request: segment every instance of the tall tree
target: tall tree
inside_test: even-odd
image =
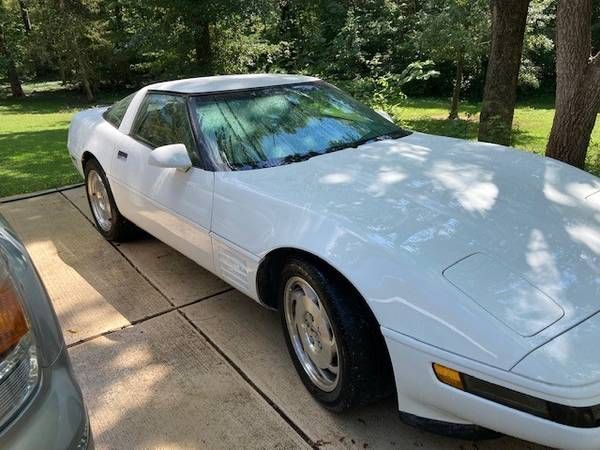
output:
[[[156,6],[162,15],[157,19],[162,21],[167,29],[165,33],[178,32],[177,40],[190,42],[193,52],[193,56],[196,66],[193,73],[207,75],[213,74],[215,69],[215,53],[213,48],[216,38],[215,27],[220,21],[235,15],[241,19],[255,11],[261,1],[225,0],[214,0],[200,4],[195,0],[154,0],[145,3]],[[179,24],[175,28],[173,24]],[[189,50],[184,46],[183,50]]]
[[[13,48],[7,37],[9,31],[14,31],[12,26],[14,22],[9,14],[13,11],[8,11],[5,7],[3,0],[0,0],[0,55],[3,61],[0,61],[5,67],[11,90],[12,95],[15,97],[24,97],[24,93],[19,75],[17,69]],[[14,36],[18,31],[12,33]]]
[[[211,36],[211,23],[204,17],[192,17],[193,25],[192,25],[196,62],[203,74],[209,75],[213,73],[213,48]]]
[[[493,142],[506,145],[510,145],[518,79],[528,10],[530,0],[492,0],[492,38],[490,54],[486,77],[483,102],[480,116],[479,135],[479,141]]]
[[[459,104],[465,68],[476,65],[486,49],[486,44],[489,34],[489,25],[487,0],[452,0],[443,2],[428,0],[420,12],[419,17],[418,30],[414,37],[419,43],[420,50],[436,61],[449,61],[454,63],[455,69],[453,92],[449,115],[449,119],[458,119]]]
[[[29,11],[25,2],[25,0],[18,0],[19,7],[23,24],[25,32],[28,33],[31,31],[32,27],[29,14]]]
[[[95,101],[95,92],[99,79],[98,70],[101,64],[100,49],[111,44],[105,41],[106,29],[106,21],[100,15],[99,0],[38,0],[35,20],[38,25],[32,31],[32,41],[42,48],[42,53],[51,52],[59,65],[61,74],[70,79],[70,72],[75,75],[73,81],[79,82],[88,101]]]
[[[554,120],[546,152],[547,156],[560,160],[580,168],[584,167],[587,151],[597,115],[600,111],[600,50],[592,57],[592,0],[560,0],[557,12],[556,63],[556,107]]]

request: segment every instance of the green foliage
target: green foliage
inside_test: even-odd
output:
[[[18,70],[22,70],[25,62],[26,47],[25,46],[25,31],[21,20],[17,2],[14,0],[0,0],[0,33],[2,33],[3,41],[7,51]],[[6,73],[8,61],[6,57],[0,57],[0,73]]]
[[[434,64],[432,60],[422,62],[415,62],[408,65],[401,73],[397,74],[388,73],[378,77],[358,77],[351,81],[344,84],[344,87],[356,97],[381,109],[386,110],[398,104],[402,100],[406,98],[402,90],[403,86],[408,83],[415,80],[427,80],[440,74],[433,68]]]
[[[255,15],[245,19],[235,16],[225,21],[221,21],[215,25],[215,47],[219,49],[214,56],[215,73],[243,73],[260,71],[272,66],[281,55],[281,47],[263,39],[265,25]],[[240,23],[247,33],[242,35],[238,31]]]
[[[556,10],[556,0],[531,0],[528,14],[519,79],[519,85],[524,88],[535,89],[539,88],[544,78],[550,78],[554,70],[554,44],[553,40],[554,34],[554,26]]]
[[[418,13],[418,26],[412,37],[418,42],[417,46],[423,53],[438,61],[456,61],[460,58],[464,59],[465,63],[473,65],[478,64],[481,56],[487,52],[489,45],[489,35],[490,25],[488,0],[450,0],[442,2],[435,0],[424,1],[423,9]]]
[[[307,73],[329,78],[355,81],[361,92],[382,96],[401,86],[414,91],[449,95],[459,59],[464,62],[464,76],[461,84],[467,95],[481,96],[486,54],[489,47],[489,0],[216,0],[199,2],[192,0],[25,0],[33,27],[31,33],[24,32],[17,0],[1,0],[0,20],[18,70],[23,79],[61,79],[63,83],[89,87],[94,93],[117,86],[137,86],[156,80],[209,74],[271,71]],[[556,0],[532,0],[528,22],[520,81],[523,88],[552,90],[554,85],[554,19]],[[400,83],[403,71],[413,63],[430,59],[439,73],[437,77],[416,78],[414,83]],[[595,25],[600,15],[600,0],[594,0]],[[6,61],[0,57],[0,79],[6,72]],[[600,42],[600,28],[594,26],[594,42]]]
[[[390,0],[359,2],[349,7],[346,13],[344,22],[338,33],[334,36],[328,49],[329,57],[323,70],[332,75],[341,76],[353,73],[364,76],[368,75],[378,77],[401,70],[407,65],[406,59],[402,57],[407,44],[397,37],[402,36],[407,17],[398,3]]]
[[[423,3],[422,8],[417,15],[417,27],[411,34],[420,52],[437,61],[454,63],[455,79],[453,83],[453,100],[451,104],[449,117],[457,118],[460,95],[465,78],[465,69],[472,69],[476,75],[481,62],[481,57],[487,51],[490,31],[489,6],[488,0],[450,0],[443,2],[435,0],[428,0]]]

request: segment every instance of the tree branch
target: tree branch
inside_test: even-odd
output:
[[[600,51],[598,51],[595,55],[590,58],[589,63],[591,66],[595,65],[600,67]]]

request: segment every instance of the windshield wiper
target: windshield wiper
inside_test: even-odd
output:
[[[301,154],[291,154],[285,157],[280,160],[280,164],[287,164],[304,161],[309,159],[315,156],[319,156],[323,153],[312,151],[309,152]]]
[[[328,153],[346,148],[357,148],[362,145],[372,142],[376,142],[393,139],[397,139],[409,135],[410,133],[403,130],[399,130],[393,132],[364,138],[349,143],[345,143],[333,146],[326,150],[324,153]]]
[[[280,165],[304,161],[317,156],[333,152],[347,148],[356,148],[370,142],[377,142],[385,140],[394,139],[407,136],[409,133],[402,130],[394,132],[365,138],[355,141],[332,146],[321,152],[312,151],[300,154],[291,154],[278,161]]]

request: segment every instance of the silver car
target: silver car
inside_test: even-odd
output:
[[[85,449],[94,448],[88,418],[80,389],[74,377],[66,347],[56,316],[44,287],[23,245],[4,219],[0,215],[0,448],[21,449]]]

